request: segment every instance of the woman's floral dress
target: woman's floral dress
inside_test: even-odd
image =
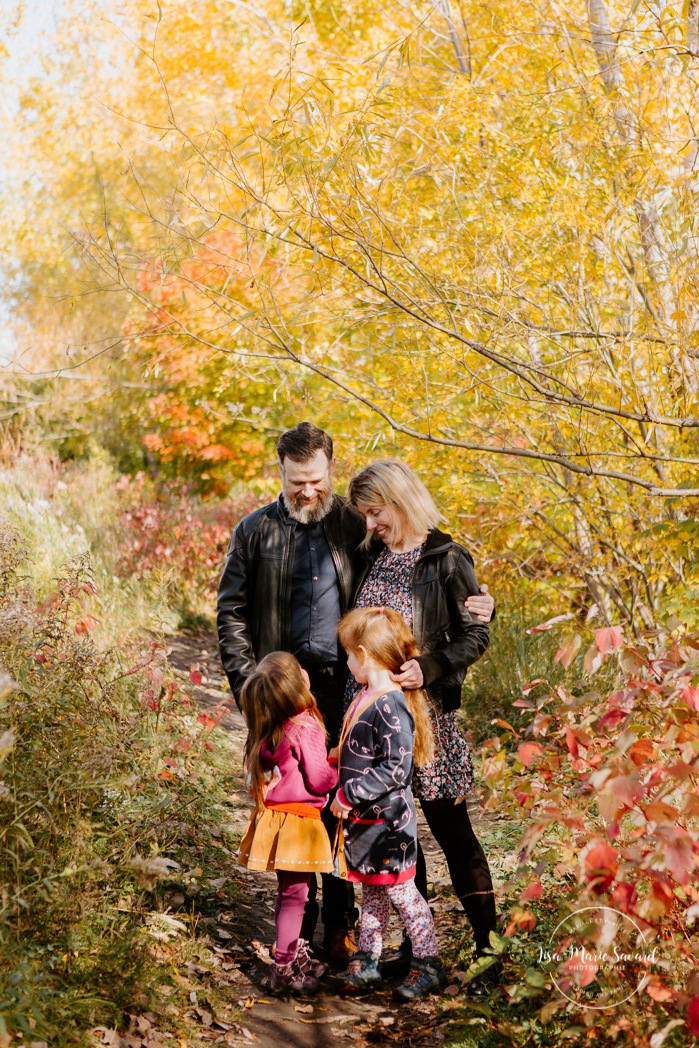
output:
[[[473,790],[475,778],[469,748],[459,730],[455,711],[448,713],[433,713],[432,717],[435,742],[435,757],[432,762],[414,770],[413,792],[420,799],[426,801],[463,796]],[[415,566],[425,548],[423,544],[414,549],[403,553],[395,553],[385,546],[374,563],[356,600],[356,607],[389,607],[401,614],[412,629],[412,583]],[[351,675],[348,680],[345,697],[345,710],[361,688]]]

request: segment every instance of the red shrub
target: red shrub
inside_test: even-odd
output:
[[[232,499],[203,501],[192,495],[186,485],[171,485],[154,493],[141,473],[134,478],[124,476],[118,484],[123,506],[122,520],[125,526],[125,537],[120,549],[117,570],[120,577],[146,578],[155,572],[169,573],[187,596],[186,603],[191,605],[194,598],[210,600],[214,594],[234,524],[257,505],[258,499],[252,492]]]

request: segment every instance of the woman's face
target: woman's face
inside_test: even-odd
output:
[[[364,503],[357,503],[356,508],[364,516],[368,533],[376,534],[388,547],[400,543],[403,537],[404,530],[402,518],[398,510],[390,506],[369,505]]]

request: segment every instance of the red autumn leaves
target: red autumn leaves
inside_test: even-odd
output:
[[[515,704],[528,723],[499,719],[492,723],[500,733],[484,744],[487,805],[526,821],[518,848],[521,864],[518,875],[525,885],[510,913],[505,935],[528,935],[542,910],[606,905],[630,917],[678,967],[693,963],[687,931],[699,917],[699,836],[695,821],[699,814],[699,735],[696,714],[699,710],[699,677],[696,658],[699,639],[657,631],[629,646],[621,627],[611,626],[588,633],[587,647],[579,634],[562,638],[555,661],[570,670],[579,652],[584,652],[582,671],[591,678],[605,661],[611,661],[616,680],[612,691],[578,678],[554,685],[542,678],[527,686]],[[699,1036],[699,986],[681,985],[669,970],[654,971],[640,993],[647,1003],[673,1009],[694,1036]],[[587,970],[577,968],[567,976],[581,987],[596,979],[593,962]],[[544,624],[532,632],[548,631],[552,624]]]
[[[613,883],[619,866],[615,849],[603,842],[594,842],[581,853],[581,877],[586,883],[589,889],[599,892],[607,891]]]

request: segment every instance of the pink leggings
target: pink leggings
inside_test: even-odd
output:
[[[308,900],[312,874],[287,871],[277,871],[278,886],[274,909],[276,929],[275,962],[282,965],[290,962],[295,957],[297,942],[300,934],[305,905]]]
[[[390,903],[396,909],[411,940],[413,956],[420,958],[437,956],[438,952],[434,923],[428,904],[419,893],[413,879],[400,884],[363,886],[361,926],[359,950],[380,955],[390,915]]]

